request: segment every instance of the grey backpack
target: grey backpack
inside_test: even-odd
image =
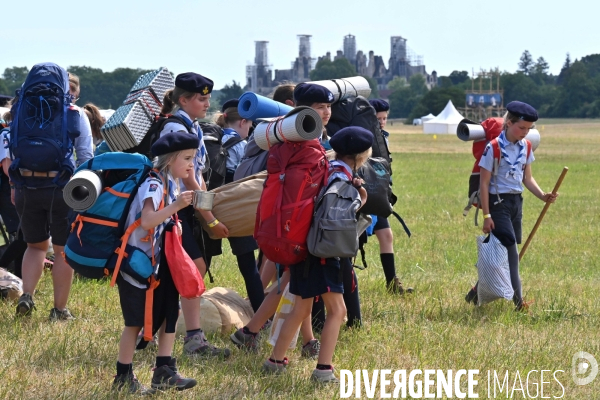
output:
[[[350,182],[335,178],[324,190],[317,199],[312,222],[307,238],[307,244],[309,253],[317,257],[325,258],[340,257],[355,257],[359,246],[358,237],[358,221],[357,212],[361,205],[360,195]]]

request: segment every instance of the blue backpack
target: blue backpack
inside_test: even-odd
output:
[[[139,217],[131,226],[125,226],[131,205],[141,184],[151,175],[162,182],[160,174],[152,170],[153,166],[147,157],[136,153],[132,154],[116,152],[110,152],[98,156],[82,164],[76,171],[91,170],[99,174],[104,187],[93,206],[87,210],[76,214],[64,251],[67,263],[78,273],[85,277],[98,279],[112,274],[111,287],[115,282],[120,269],[140,282],[147,281],[151,283],[156,262],[148,257],[144,251],[127,244],[130,235],[142,223]],[[150,241],[154,233],[154,228],[147,233]],[[164,206],[165,191],[163,189],[163,200],[158,209]]]
[[[63,186],[67,183],[73,172],[73,166],[70,158],[73,152],[73,142],[80,134],[80,116],[77,108],[70,105],[72,98],[69,92],[69,79],[66,70],[53,63],[39,63],[32,68],[21,88],[15,93],[18,100],[11,108],[12,116],[10,149],[14,159],[9,172],[12,180],[18,186],[26,185],[32,187],[50,186],[46,180],[28,179],[21,174],[22,169],[37,172],[56,173],[46,175],[53,178],[52,185]]]

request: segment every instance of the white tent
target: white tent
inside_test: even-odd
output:
[[[444,134],[456,134],[457,126],[464,118],[455,108],[451,100],[449,100],[443,111],[436,117],[428,121],[423,121],[423,133]]]
[[[435,118],[435,116],[433,114],[429,113],[429,114],[420,118],[423,123],[431,120]]]

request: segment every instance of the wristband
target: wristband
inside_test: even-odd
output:
[[[486,214],[482,216],[484,217],[482,218],[486,219],[491,218],[491,214]]]
[[[213,221],[207,224],[209,228],[213,228],[219,224],[220,223],[216,217]]]

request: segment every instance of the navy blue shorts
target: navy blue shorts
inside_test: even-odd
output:
[[[50,187],[33,189],[23,187],[15,189],[15,202],[16,210],[21,220],[21,229],[26,243],[36,243],[43,242],[52,236],[52,244],[59,246],[65,246],[70,229],[68,221],[68,216],[70,209],[64,200],[62,188],[54,188]]]
[[[489,194],[489,201],[490,213],[495,227],[492,232],[500,241],[505,247],[509,247],[515,244],[520,244],[522,237],[522,210],[523,198],[521,194],[500,194],[502,202],[498,204],[494,204],[499,200],[497,194]]]
[[[181,223],[182,229],[182,246],[192,260],[202,258],[203,254],[201,249],[196,240],[194,234],[194,225],[200,223],[196,221],[194,214],[194,209],[192,205],[190,205],[180,210],[177,213]]]
[[[305,261],[290,266],[290,293],[299,296],[303,299],[312,298],[329,292],[340,293],[344,293],[342,276],[339,259],[333,258],[329,258],[325,259],[325,264],[321,264],[321,258],[319,258],[309,255],[309,264],[307,265]]]
[[[377,221],[373,229],[374,232],[380,230],[388,228],[390,228],[390,225],[388,219],[389,218],[377,217]]]
[[[244,237],[232,237],[228,238],[233,255],[240,255],[252,252],[258,249],[257,243],[253,236],[246,236]]]

